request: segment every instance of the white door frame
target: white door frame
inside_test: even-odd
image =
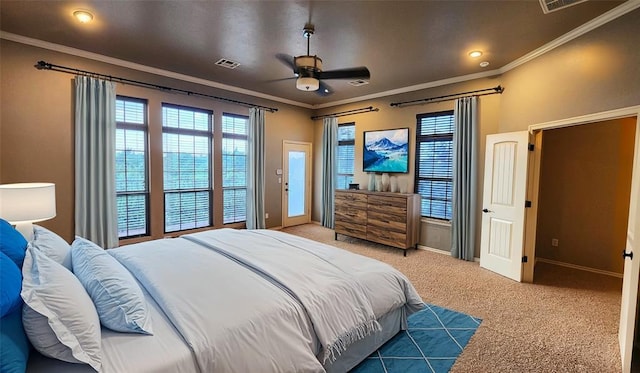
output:
[[[282,226],[285,227],[295,225],[303,224],[311,222],[311,210],[312,166],[312,143],[306,142],[283,140],[283,151],[282,155],[283,159],[283,168],[282,199]],[[291,218],[288,217],[288,163],[287,152],[289,147],[297,147],[304,148],[304,150],[307,154],[306,160],[305,191],[305,211],[304,215]]]
[[[541,137],[541,131],[546,130],[587,124],[609,120],[632,117],[636,116],[636,125],[634,154],[629,212],[627,246],[623,249],[630,252],[635,246],[640,247],[640,240],[634,240],[634,235],[640,235],[640,105],[613,110],[533,125],[528,126],[529,131],[536,136],[536,144]],[[638,249],[635,260],[625,259],[619,332],[618,333],[623,373],[629,373],[631,369],[631,364],[638,297],[638,286],[640,270],[640,249]],[[537,187],[539,180],[539,163],[533,173],[533,178],[530,182],[535,183],[534,192],[537,198]],[[528,237],[527,242],[535,245],[535,214],[533,214],[533,222],[527,222],[527,227],[533,226],[533,238]],[[537,202],[535,211],[531,212],[537,214]]]

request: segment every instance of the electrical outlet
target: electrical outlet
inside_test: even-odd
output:
[[[269,213],[265,213],[265,219],[268,219],[269,217]]]
[[[551,245],[554,247],[558,247],[559,245],[559,240],[555,238],[554,237],[551,241]]]

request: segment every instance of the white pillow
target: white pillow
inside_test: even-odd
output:
[[[72,245],[72,260],[73,272],[80,281],[90,296],[95,306],[101,322],[104,326],[115,331],[124,332],[132,332],[144,334],[153,334],[149,309],[142,290],[130,272],[118,261],[95,243],[77,236]]]
[[[23,282],[21,295],[26,304],[23,308],[23,322],[25,331],[33,346],[43,355],[70,362],[88,364],[98,372],[101,367],[101,335],[99,319],[94,306],[82,285],[74,275],[60,264],[49,258],[43,253],[29,245],[22,270],[23,274]]]
[[[34,235],[31,245],[43,252],[44,254],[58,263],[62,264],[66,268],[71,270],[71,248],[68,242],[55,233],[45,228],[38,225],[33,225]]]

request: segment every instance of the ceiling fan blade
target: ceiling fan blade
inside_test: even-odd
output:
[[[362,66],[363,67],[348,68],[335,70],[323,71],[319,72],[319,79],[370,79],[370,72],[366,67]]]
[[[296,68],[294,64],[294,57],[287,54],[279,53],[277,55],[276,53],[276,58],[289,68],[291,68],[294,73],[296,72]]]
[[[328,85],[322,81],[319,81],[319,86],[318,90],[315,91],[318,96],[325,97],[330,95],[333,93],[333,89]]]
[[[263,82],[269,83],[284,81],[296,79],[298,78],[294,76],[291,77],[281,78],[267,80]]]

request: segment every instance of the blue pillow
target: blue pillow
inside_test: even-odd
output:
[[[16,263],[19,269],[21,269],[24,260],[27,244],[26,238],[4,219],[0,219],[0,252],[3,253]]]
[[[20,308],[22,301],[20,295],[22,284],[22,274],[14,262],[2,252],[0,252],[0,318]]]
[[[22,310],[18,309],[4,317],[0,318],[0,365],[3,373],[25,373],[30,350],[30,345],[22,325]]]
[[[80,281],[93,301],[100,320],[101,324],[112,330],[122,332],[132,332],[153,335],[148,305],[142,290],[130,272],[119,262],[103,249],[92,242],[77,236],[71,246],[71,253],[73,272]]]

